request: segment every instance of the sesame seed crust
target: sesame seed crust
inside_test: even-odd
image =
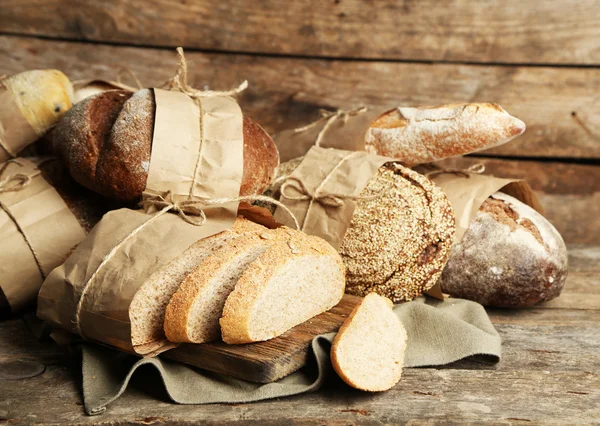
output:
[[[339,251],[347,268],[347,292],[359,296],[374,292],[387,297],[396,303],[416,298],[436,283],[448,259],[454,236],[455,226],[453,211],[447,198],[440,188],[424,176],[395,163],[387,163],[380,168],[361,193],[366,199],[359,201]]]

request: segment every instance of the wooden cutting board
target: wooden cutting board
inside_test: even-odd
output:
[[[161,355],[168,358],[207,370],[258,383],[270,383],[288,375],[307,364],[310,343],[316,335],[337,331],[345,319],[362,298],[345,294],[340,303],[331,309],[297,326],[280,336],[265,342],[239,345],[228,345],[221,341],[202,344],[184,344]]]

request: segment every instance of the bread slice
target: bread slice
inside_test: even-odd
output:
[[[233,291],[226,300],[220,323],[223,340],[227,343],[244,343],[267,340],[280,335],[295,326],[335,306],[343,297],[345,286],[345,270],[340,256],[334,248],[321,238],[302,234],[291,236],[288,240],[278,242],[260,255],[241,276]]]
[[[390,300],[375,293],[370,293],[354,309],[341,327],[333,342],[331,350],[331,362],[338,375],[350,386],[366,391],[382,391],[392,388],[400,379],[403,365],[406,346],[407,334],[401,322],[392,310],[393,305]]]
[[[131,334],[133,346],[141,346],[159,340],[165,340],[163,328],[165,309],[172,296],[184,280],[210,253],[230,240],[246,235],[262,233],[268,229],[263,226],[256,224],[239,216],[234,225],[231,229],[201,240],[192,245],[181,255],[151,276],[149,280],[142,285],[133,298],[129,310],[129,315],[131,323]]]
[[[219,321],[226,299],[249,264],[253,261],[278,239],[286,238],[291,230],[285,227],[274,230],[267,230],[258,234],[250,234],[232,241],[215,251],[202,262],[184,281],[172,297],[166,309],[164,325],[164,330],[168,340],[172,342],[184,342],[201,343],[218,339],[220,335]]]

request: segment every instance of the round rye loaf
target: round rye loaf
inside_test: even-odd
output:
[[[498,192],[487,199],[480,208],[461,241],[454,246],[449,260],[442,274],[441,283],[443,291],[457,297],[473,300],[486,306],[517,308],[527,307],[556,298],[563,288],[567,275],[567,250],[559,233],[544,217],[527,205],[508,195]]]

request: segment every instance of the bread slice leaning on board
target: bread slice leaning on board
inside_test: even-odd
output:
[[[501,145],[522,134],[527,129],[523,122],[507,113],[500,105],[488,103],[466,103],[462,104],[449,104],[430,107],[398,107],[383,114],[371,124],[365,136],[365,151],[380,155],[392,157],[400,161],[406,166],[411,167],[415,165],[437,161],[446,158],[471,153]]]
[[[335,371],[347,384],[355,388],[367,391],[385,391],[394,386],[400,379],[402,371],[407,341],[407,333],[401,322],[392,310],[393,305],[390,300],[371,292],[357,305],[341,327],[333,342],[331,349],[331,361]]]
[[[231,229],[201,240],[189,247],[185,252],[170,263],[156,272],[137,292],[133,298],[129,310],[131,325],[132,342],[134,346],[144,345],[165,338],[163,327],[166,308],[173,295],[187,278],[197,272],[198,265],[202,264],[203,260],[213,252],[231,241],[248,235],[263,233],[269,229],[239,216],[234,225]]]
[[[344,275],[339,256],[325,241],[285,227],[281,227],[233,240],[211,253],[181,285],[167,306],[164,325],[166,336],[170,341],[201,343],[218,339],[221,335],[220,318],[222,325],[225,312],[231,313],[222,331],[223,339],[229,343],[242,343],[242,337],[237,338],[238,326],[269,317],[272,328],[268,334],[248,334],[243,337],[244,342],[270,339],[311,318],[331,308],[341,300],[344,290]],[[262,304],[254,305],[250,314],[239,308],[253,304],[260,290],[269,301],[287,303],[284,315],[280,308],[271,310]],[[252,316],[250,321],[244,314]]]

